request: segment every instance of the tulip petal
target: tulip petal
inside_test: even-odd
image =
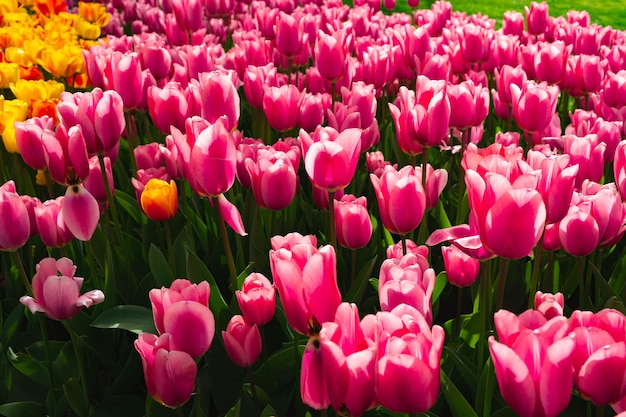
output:
[[[96,200],[81,184],[69,186],[66,192],[61,211],[66,225],[76,238],[83,241],[89,241],[94,233],[99,221],[99,207]]]
[[[244,227],[240,212],[235,205],[229,202],[223,194],[221,194],[217,197],[218,207],[222,216],[228,225],[237,233],[242,236],[246,236],[247,234]]]

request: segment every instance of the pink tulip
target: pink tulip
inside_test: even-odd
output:
[[[98,201],[102,203],[106,203],[108,198],[106,188],[103,178],[99,157],[94,156],[89,159],[89,174],[83,183],[82,183],[86,190]],[[114,181],[110,157],[103,157],[109,192],[114,195]]]
[[[346,43],[348,36],[346,30],[337,30],[331,36],[319,30],[317,34],[314,57],[315,64],[320,74],[325,80],[333,82],[341,78],[344,74],[346,50]]]
[[[399,171],[388,165],[380,178],[370,173],[370,178],[376,194],[382,223],[390,232],[403,235],[415,229],[421,222],[426,207],[426,197],[422,185],[421,176],[417,173],[422,169],[406,166]]]
[[[141,356],[145,380],[148,391],[155,401],[172,408],[176,408],[186,403],[193,393],[197,372],[197,367],[193,358],[187,353],[170,348],[170,334],[164,334],[159,337],[146,333],[141,333],[134,343],[135,348]]]
[[[352,249],[356,249],[364,247],[369,243],[372,233],[372,226],[367,207],[367,201],[365,197],[356,198],[354,195],[348,194],[342,197],[340,201],[335,201],[334,205],[335,217],[335,224],[337,240],[340,245]]]
[[[162,88],[154,86],[148,88],[147,100],[149,113],[157,128],[162,132],[166,134],[170,133],[170,126],[173,126],[180,130],[184,129],[186,118],[192,116],[192,110],[189,96],[192,91],[188,88],[183,90],[179,83],[169,82]]]
[[[259,206],[273,210],[280,210],[286,208],[292,201],[296,193],[297,183],[296,172],[291,164],[285,155],[274,154],[270,155],[260,156],[255,163],[250,159],[246,159],[246,168],[249,174],[254,195],[256,201]]]
[[[427,411],[435,404],[440,389],[440,360],[445,335],[443,329],[439,326],[434,326],[431,331],[424,319],[417,313],[413,316],[404,316],[400,319],[392,313],[378,313],[380,331],[378,346],[378,361],[376,369],[376,396],[381,405],[394,412],[407,413],[421,413]],[[389,324],[396,321],[400,322],[395,331],[388,329]],[[405,382],[412,381],[410,385]]]
[[[264,66],[248,66],[245,71],[243,80],[244,92],[246,99],[254,108],[261,109],[263,108],[263,99],[266,87],[278,87],[279,83],[278,81],[277,68],[271,63]]]
[[[429,267],[428,260],[429,254],[429,250],[428,246],[423,245],[417,246],[417,244],[410,239],[405,239],[404,243],[400,241],[393,245],[387,247],[386,254],[387,259],[397,258],[399,259],[407,254],[412,253],[416,255],[420,258],[421,265],[423,265],[423,269],[427,269]],[[403,253],[403,244],[406,248],[406,253]]]
[[[27,242],[30,235],[30,224],[28,210],[24,202],[16,192],[14,181],[10,181],[0,186],[0,227],[3,231],[0,235],[0,251],[14,251],[20,248]]]
[[[583,137],[579,137],[574,135],[563,135],[564,153],[570,155],[570,165],[577,164],[579,167],[575,184],[576,188],[580,188],[583,182],[587,179],[596,182],[600,181],[604,170],[604,158],[606,150],[606,144],[602,143],[597,140],[597,135],[590,134]]]
[[[489,57],[491,41],[488,37],[490,32],[481,26],[473,24],[466,24],[461,27],[458,32],[460,40],[461,52],[465,61],[471,64],[478,63],[484,61]]]
[[[37,229],[42,241],[46,246],[55,247],[62,247],[71,241],[73,237],[72,233],[65,224],[61,212],[63,197],[58,197],[57,199],[45,201],[44,203],[38,202],[34,209]]]
[[[309,238],[296,235],[289,235],[285,237],[276,236],[271,239],[270,264],[275,284],[281,299],[287,320],[291,327],[303,334],[309,334],[309,326],[311,322],[323,323],[332,320],[336,310],[341,301],[341,295],[337,286],[336,267],[336,255],[332,246],[327,245],[317,249],[315,245],[316,241]]]
[[[263,99],[263,109],[266,115],[269,124],[273,128],[281,132],[287,131],[296,127],[297,123],[302,95],[299,89],[294,84],[290,84],[279,87],[268,87],[265,91]]]
[[[447,94],[451,108],[463,108],[464,112],[450,112],[450,119],[449,123],[450,127],[455,127],[460,130],[466,130],[473,126],[480,125],[487,116],[489,107],[489,94],[487,89],[475,84],[470,80],[453,85],[449,85],[447,89]]]
[[[281,11],[276,19],[275,34],[276,47],[280,53],[288,57],[293,57],[299,54],[302,45],[302,29],[300,28],[299,21],[295,16],[285,13]]]
[[[98,203],[91,193],[84,188],[80,183],[75,185],[71,185],[67,188],[64,199],[62,209],[62,215],[67,227],[77,239],[84,241],[89,241],[94,233],[99,221],[100,213]]]
[[[330,127],[323,127],[319,126],[311,136],[301,128],[299,137],[302,145],[302,153],[306,171],[313,184],[320,188],[330,191],[334,191],[345,188],[351,181],[355,173],[361,147],[361,129],[347,129],[340,133]]]
[[[458,248],[454,245],[441,248],[447,278],[450,283],[456,286],[463,287],[471,285],[478,277],[480,269],[480,262],[476,259],[468,255]]]
[[[229,132],[236,128],[239,121],[240,113],[240,100],[235,83],[237,76],[233,71],[216,71],[218,70],[199,74],[197,85],[200,93],[201,115],[206,120],[211,123],[217,123],[217,120],[223,118],[224,122],[224,126]],[[197,84],[193,79],[192,84]]]
[[[63,124],[58,124],[54,133],[54,138],[44,134],[42,138],[47,160],[48,169],[53,180],[63,185],[67,185],[82,181],[88,177],[90,169],[88,152],[82,129],[79,125],[73,126],[68,130]],[[115,153],[115,148],[113,148],[112,153]]]
[[[119,93],[122,99],[124,110],[130,110],[139,107],[143,98],[142,93],[144,90],[142,70],[140,64],[137,52],[125,53],[114,52],[110,57],[110,68],[106,68],[110,73],[111,88]]]
[[[505,35],[521,36],[523,32],[524,28],[524,16],[520,12],[512,11],[508,11],[503,14],[502,30]]]
[[[172,303],[164,312],[163,319],[163,328],[165,332],[171,334],[171,345],[173,350],[177,350],[185,352],[195,358],[199,357],[208,351],[212,343],[215,330],[215,324],[214,317],[208,306],[195,301],[187,300],[183,300]]]
[[[543,34],[546,30],[548,22],[548,5],[545,1],[540,3],[533,1],[530,6],[524,6],[526,18],[527,30],[529,34],[537,36]]]
[[[547,157],[539,152],[530,150],[528,154],[528,161],[534,169],[541,169],[541,174],[537,185],[537,189],[541,194],[546,207],[547,217],[547,223],[555,223],[561,220],[566,214],[569,208],[573,193],[575,181],[578,170],[578,166],[569,164],[570,158],[565,155]]]
[[[568,321],[563,317],[557,317],[535,330],[526,329],[521,331],[516,339],[509,345],[497,342],[492,335],[489,339],[489,348],[494,365],[501,394],[513,411],[522,417],[532,417],[537,416],[554,417],[560,414],[568,405],[571,394],[573,373],[572,362],[572,355],[575,345],[573,337],[561,338]]]
[[[239,306],[244,317],[250,322],[257,325],[262,325],[271,321],[274,316],[276,304],[275,288],[269,280],[263,275],[259,273],[251,273],[244,281],[242,285],[242,289],[235,292]]]
[[[513,108],[513,115],[518,125],[524,130],[528,132],[536,132],[541,131],[549,125],[555,111],[560,89],[556,86],[550,86],[530,83],[522,90],[516,85],[511,85],[511,93]]]
[[[185,32],[191,33],[201,28],[202,24],[202,18],[203,14],[202,9],[202,2],[199,0],[171,0],[172,10],[177,24],[180,29]]]
[[[235,315],[230,320],[225,331],[221,331],[226,351],[230,359],[239,367],[249,367],[257,360],[261,352],[262,344],[260,333],[256,324],[252,324],[243,316],[239,315]]]
[[[152,289],[149,293],[155,326],[160,335],[165,332],[164,324],[163,322],[165,313],[172,304],[184,300],[197,302],[204,306],[209,307],[210,287],[208,282],[204,281],[198,284],[191,283],[188,279],[177,279],[171,283],[170,288],[164,287],[160,289]]]
[[[550,84],[557,84],[564,78],[567,66],[568,56],[570,51],[562,41],[555,41],[557,42],[546,43],[542,43],[537,53],[534,58],[534,66],[536,75],[538,80],[546,82]]]
[[[20,298],[20,302],[26,306],[33,313],[42,312],[48,317],[54,320],[67,320],[78,314],[83,307],[89,307],[104,301],[104,294],[99,290],[92,290],[81,295],[80,291],[84,278],[73,276],[77,268],[69,258],[61,258],[57,261],[53,258],[44,258],[36,267],[36,273],[33,278],[32,284],[34,297],[24,296]]]
[[[385,260],[381,266],[379,280],[379,298],[382,311],[391,311],[396,307],[402,304],[408,305],[414,308],[423,316],[429,325],[432,321],[432,311],[431,300],[436,278],[433,269],[429,267],[424,258],[409,252],[401,258],[393,258]]]
[[[480,238],[484,246],[498,256],[514,259],[520,258],[528,255],[536,245],[543,232],[546,218],[546,209],[540,193],[521,181],[511,184],[503,175],[492,173],[487,173],[484,179],[475,171],[468,169],[466,173],[466,181],[470,208],[475,218]]]
[[[564,297],[562,293],[550,294],[552,293],[542,293],[541,291],[537,291],[535,295],[534,302],[534,309],[538,311],[543,314],[546,319],[549,320],[554,317],[561,316],[563,315],[564,301]]]
[[[610,337],[603,337],[604,344],[595,346],[597,349],[590,354],[578,371],[576,380],[577,384],[576,387],[584,398],[588,398],[596,405],[604,405],[618,401],[626,395],[626,368],[625,364],[626,352],[626,343],[622,341],[610,343]],[[587,345],[598,336],[590,331],[590,334],[585,337]]]
[[[599,228],[598,224],[594,218],[590,213],[574,208],[559,222],[559,239],[562,246],[566,252],[574,256],[586,256],[592,253],[597,247],[599,243]]]
[[[48,140],[54,140],[53,119],[47,116],[29,118],[23,122],[15,123],[15,135],[17,147],[25,163],[33,169],[43,169],[47,167],[45,147],[44,142]]]

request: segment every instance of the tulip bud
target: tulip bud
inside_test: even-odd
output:
[[[176,183],[172,179],[168,184],[167,182],[156,178],[151,178],[143,189],[140,199],[142,209],[147,216],[152,220],[157,221],[163,221],[173,218],[177,211],[178,205],[178,196]]]
[[[232,317],[227,326],[226,331],[222,331],[225,348],[228,355],[237,366],[244,367],[251,366],[258,358],[260,354],[262,345],[260,333],[256,324],[252,324],[241,315],[237,315]]]
[[[243,281],[242,289],[235,292],[238,302],[240,308],[244,317],[253,324],[260,325],[268,323],[273,317],[275,312],[276,302],[275,288],[265,276],[259,273],[252,273]]]

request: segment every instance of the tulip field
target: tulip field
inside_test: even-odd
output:
[[[459,12],[448,1],[355,0],[348,5],[338,0],[113,0],[105,3],[64,0],[0,0],[0,415],[9,417],[412,416],[492,417],[626,416],[626,31],[598,21],[589,11],[570,10],[555,14],[546,3],[531,2],[497,16]]]

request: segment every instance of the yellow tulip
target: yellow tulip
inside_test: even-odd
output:
[[[0,62],[0,88],[4,89],[9,88],[10,85],[17,82],[19,78],[19,65],[15,63]]]
[[[0,134],[2,137],[5,147],[9,152],[14,153],[18,152],[15,136],[14,122],[27,120],[26,119],[28,112],[28,107],[27,103],[21,100],[6,100],[0,95]]]
[[[11,90],[15,96],[15,97],[28,103],[39,100],[61,99],[59,98],[64,91],[64,85],[56,81],[52,80],[45,81],[41,80],[18,80],[11,88]]]
[[[142,209],[149,219],[156,221],[162,221],[170,219],[176,214],[178,206],[178,196],[176,184],[173,179],[168,182],[154,178],[148,181],[141,194],[140,201]]]
[[[109,23],[110,19],[110,14],[106,11],[106,7],[102,4],[98,3],[88,3],[80,1],[78,3],[78,15],[88,22],[98,25],[100,27],[104,27]]]

